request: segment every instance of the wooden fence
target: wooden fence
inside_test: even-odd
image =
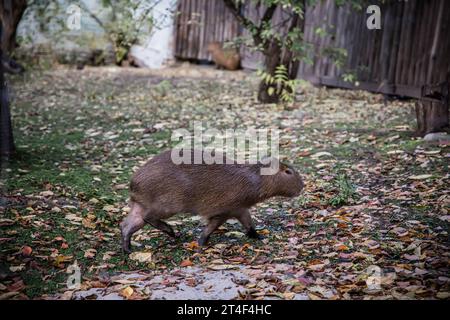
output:
[[[241,33],[241,28],[230,11],[225,6],[222,0],[182,0],[178,2],[178,15],[176,21],[175,52],[175,56],[182,59],[203,60],[211,60],[211,57],[207,51],[207,47],[208,43],[215,41],[223,42],[232,40]]]
[[[349,5],[338,7],[333,0],[318,1],[315,6],[307,7],[305,17],[305,40],[312,44],[317,54],[325,47],[345,48],[348,54],[346,63],[341,69],[337,68],[331,58],[314,54],[312,66],[301,62],[298,76],[317,84],[350,88],[357,88],[354,84],[344,81],[342,75],[349,72],[357,74],[358,88],[384,93],[421,98],[423,85],[443,82],[450,71],[450,0],[422,0],[373,2],[381,7],[382,25],[380,30],[369,30],[366,26],[366,21],[369,15],[364,10],[356,11]],[[205,48],[209,42],[230,40],[245,33],[221,0],[179,0],[178,5],[179,15],[176,20],[176,35],[175,56],[182,59],[211,60]],[[253,69],[262,64],[262,56],[241,48],[242,67]],[[328,31],[328,35],[320,36],[316,31],[319,27]],[[255,18],[259,14],[256,10],[250,14]],[[280,14],[275,14],[273,22],[280,18]]]

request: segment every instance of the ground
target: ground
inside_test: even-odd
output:
[[[318,88],[303,83],[296,103],[289,105],[263,105],[255,102],[257,79],[249,73],[217,71],[209,68],[184,67],[156,72],[119,68],[56,69],[44,71],[30,71],[24,76],[10,78],[13,120],[18,151],[14,158],[2,164],[1,179],[2,183],[0,227],[0,299],[76,299],[116,298],[133,299],[176,297],[262,299],[447,299],[450,295],[449,260],[449,145],[425,142],[411,134],[414,129],[413,101],[384,101],[382,96],[360,91]],[[169,220],[181,236],[173,240],[148,225],[133,237],[133,253],[129,256],[121,253],[118,224],[127,213],[128,183],[132,172],[147,159],[174,144],[170,139],[172,129],[190,128],[193,120],[201,120],[216,128],[272,127],[281,129],[281,155],[305,177],[305,192],[296,199],[275,198],[252,208],[252,215],[264,240],[252,240],[245,237],[239,224],[231,220],[212,236],[209,248],[199,249],[196,242],[202,224],[197,217],[180,214]],[[81,287],[68,287],[75,275],[74,263],[80,267]]]

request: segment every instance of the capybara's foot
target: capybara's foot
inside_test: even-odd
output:
[[[130,254],[131,252],[130,246],[128,245],[122,245],[122,249],[124,254]]]
[[[177,236],[173,229],[171,230],[165,231],[166,234],[173,238],[175,238]]]
[[[260,240],[264,238],[259,234],[257,232],[254,228],[251,228],[247,233],[247,235],[249,238],[256,239]]]
[[[122,249],[124,253],[124,254],[128,254],[131,253],[131,239],[125,239],[122,234]]]
[[[208,241],[209,237],[205,237],[201,236],[200,237],[198,241],[198,242],[199,247],[203,247],[206,246],[206,245]]]

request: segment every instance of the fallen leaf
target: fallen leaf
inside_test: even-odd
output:
[[[418,175],[410,176],[409,179],[414,180],[423,180],[428,179],[434,176],[430,174],[421,174],[423,175]]]
[[[236,231],[229,231],[231,232],[226,232],[224,235],[228,237],[232,237],[241,238],[245,236],[246,235],[242,232]]]
[[[74,291],[72,291],[68,290],[70,291],[65,291],[61,297],[60,299],[63,300],[71,300],[73,296]]]
[[[22,254],[25,256],[30,256],[32,252],[33,251],[31,247],[27,246],[24,246],[22,249]]]
[[[409,234],[408,230],[402,227],[397,227],[391,230],[391,231],[397,235],[399,237],[403,237]]]
[[[237,269],[240,268],[236,265],[227,264],[224,264],[220,265],[209,265],[208,268],[214,270],[218,271],[221,270]]]
[[[194,250],[198,248],[199,248],[198,242],[196,241],[192,241],[192,242],[185,244],[186,249],[190,250]]]
[[[121,292],[121,296],[126,297],[124,298],[128,299],[133,295],[134,291],[131,287],[127,286],[129,287],[124,288]]]
[[[97,252],[97,250],[92,248],[87,250],[84,253],[84,257],[87,258],[91,259],[94,258]]]
[[[141,263],[147,263],[152,261],[152,253],[150,252],[134,252],[129,255],[130,260],[131,259],[137,261]]]
[[[450,292],[444,292],[440,291],[442,292],[438,292],[436,295],[437,298],[442,299],[446,299],[450,297]]]
[[[21,293],[19,292],[8,292],[0,295],[0,300],[8,300],[17,295]]]
[[[181,268],[182,267],[192,266],[193,265],[192,261],[188,260],[190,259],[187,259],[183,260],[180,264]]]
[[[25,269],[25,264],[20,264],[22,265],[14,266],[10,266],[10,268],[9,268],[11,272],[17,272],[21,271]]]

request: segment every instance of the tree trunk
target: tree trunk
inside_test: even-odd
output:
[[[446,103],[434,102],[425,100],[417,101],[415,107],[416,111],[417,125],[417,135],[422,136],[432,132],[442,132],[449,129],[449,109],[448,98]]]
[[[15,152],[15,147],[13,137],[12,127],[11,122],[11,118],[7,93],[7,88],[5,83],[3,63],[0,63],[0,156],[9,156]],[[0,61],[2,61],[3,55],[3,51],[0,46]],[[0,23],[0,37],[2,34],[2,27]]]
[[[27,0],[0,0],[0,21],[3,26],[3,33],[1,39],[1,47],[4,54],[9,53],[16,47],[16,41],[15,37],[17,28],[20,21],[27,6]]]
[[[300,63],[298,59],[294,59],[294,55],[289,46],[281,47],[276,40],[270,42],[264,53],[265,57],[265,64],[266,72],[273,76],[275,75],[275,71],[278,66],[283,65],[285,66],[288,74],[287,75],[290,80],[296,79],[298,72]],[[281,91],[285,89],[291,93],[291,88],[277,88],[273,85],[266,84],[264,80],[260,82],[258,94],[258,100],[263,103],[275,103],[279,102]],[[304,20],[298,14],[294,14],[290,21],[290,25],[286,33],[291,32],[295,29],[299,29],[302,34],[304,30]],[[273,86],[273,95],[268,95],[268,89]],[[303,8],[307,8],[304,0],[303,0]]]
[[[422,95],[424,99],[418,101],[415,106],[417,123],[417,130],[416,134],[422,136],[434,132],[441,132],[449,130],[449,122],[450,88],[450,72],[448,72],[445,82],[435,85],[427,85],[422,88]]]
[[[280,65],[281,57],[281,48],[276,41],[272,41],[267,48],[264,53],[265,57],[265,71],[274,77],[276,68]],[[258,101],[262,103],[278,103],[280,98],[275,84],[267,84],[263,79],[260,83],[258,91]],[[270,96],[269,92],[269,88],[273,88],[273,92]]]

